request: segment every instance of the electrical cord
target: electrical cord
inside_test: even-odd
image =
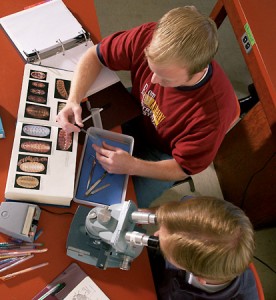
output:
[[[253,173],[248,182],[243,193],[242,199],[240,207],[243,208],[246,197],[247,192],[255,176],[265,169],[268,164],[274,157],[276,153],[274,152],[268,159],[261,168],[254,173]],[[264,265],[274,273],[276,274],[276,271],[266,263],[262,260],[255,256],[253,256],[254,258]]]
[[[244,207],[244,203],[246,198],[247,190],[248,192],[249,187],[253,180],[256,175],[265,169],[268,164],[274,157],[276,153],[275,151],[268,159],[261,168],[254,173],[253,173],[248,182],[245,188],[243,193],[240,207],[242,208]]]
[[[70,212],[65,212],[59,213],[48,210],[44,208],[40,207],[40,209],[51,214],[60,215],[74,215],[74,213]]]
[[[274,273],[276,274],[276,271],[266,263],[257,257],[255,256],[252,257],[257,260],[264,265]]]

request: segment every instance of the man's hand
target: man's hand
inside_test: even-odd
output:
[[[136,159],[127,152],[123,150],[120,148],[109,145],[105,142],[103,142],[102,147],[100,147],[94,144],[92,146],[96,152],[96,157],[98,161],[101,165],[108,173],[115,174],[124,174],[133,175],[132,172]]]
[[[137,158],[132,156],[127,152],[120,148],[114,147],[104,142],[101,147],[97,145],[93,144],[92,146],[96,153],[96,157],[98,161],[107,172],[112,174],[123,174],[140,176],[160,180],[171,181],[175,181],[185,179],[188,175],[184,172],[179,164],[173,159],[164,160],[158,161],[148,161]]]
[[[69,133],[72,132],[78,132],[81,130],[76,126],[73,124],[77,124],[79,127],[83,127],[82,119],[81,118],[81,114],[82,110],[80,105],[76,102],[70,101],[65,106],[59,113],[56,118],[56,120],[59,124],[65,131]]]

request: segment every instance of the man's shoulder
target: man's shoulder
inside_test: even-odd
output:
[[[149,36],[147,35],[151,36],[153,33],[156,26],[156,22],[148,22],[150,23],[145,23],[141,25],[137,26],[130,30],[131,31],[137,33],[135,34],[140,34],[144,36]]]
[[[156,22],[148,22],[141,25],[145,30],[154,30],[157,24]]]
[[[225,71],[224,70],[217,61],[213,60],[212,60],[211,64],[212,68],[212,74],[211,79],[210,81],[212,85],[214,90],[221,91],[223,91],[223,94],[227,93],[229,97],[229,93],[232,94],[233,99],[235,104],[234,107],[236,107],[236,98],[235,94],[234,89]]]

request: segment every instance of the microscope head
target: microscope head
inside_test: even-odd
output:
[[[155,218],[154,214],[138,212],[135,204],[131,201],[124,201],[123,203],[102,207],[95,207],[88,211],[86,207],[79,207],[72,222],[67,242],[67,254],[72,257],[82,261],[96,266],[103,269],[110,267],[118,267],[124,270],[128,270],[133,260],[140,255],[144,246],[149,246],[158,247],[159,241],[157,237],[150,237],[146,235],[141,227],[136,226],[136,223],[143,224],[147,224],[155,222]],[[90,255],[83,255],[87,252]]]

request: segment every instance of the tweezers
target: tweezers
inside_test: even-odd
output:
[[[92,185],[85,193],[85,196],[87,196],[91,195],[93,191],[101,182],[106,176],[108,173],[106,170],[101,177],[93,184]],[[95,194],[95,190],[94,193],[92,194]],[[101,189],[103,189],[102,187]],[[98,190],[99,192],[99,189]]]
[[[95,156],[91,156],[94,158],[92,164],[91,169],[89,175],[88,182],[87,180],[87,185],[86,189],[88,189],[90,185],[92,179],[96,164],[96,160]]]
[[[89,133],[83,128],[79,126],[76,124],[74,124],[75,126],[79,128],[81,132],[82,132],[88,136],[92,137],[96,142],[98,140],[98,136],[94,133],[89,132],[91,133]]]
[[[92,192],[88,195],[92,195],[97,193],[98,192],[99,192],[104,189],[110,186],[111,184],[108,183],[108,184],[102,186],[94,190],[92,190]]]

